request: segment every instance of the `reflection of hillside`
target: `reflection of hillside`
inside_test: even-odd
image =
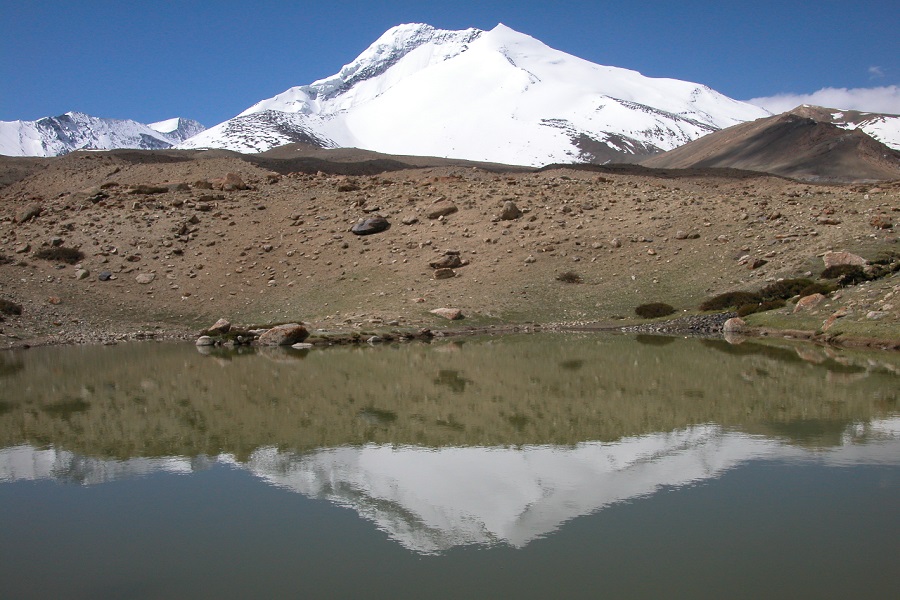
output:
[[[734,352],[723,352],[724,345],[677,339],[665,345],[642,344],[623,336],[534,335],[379,348],[334,348],[300,355],[287,352],[221,357],[200,355],[192,346],[149,344],[109,347],[31,349],[9,360],[18,367],[3,373],[0,395],[0,446],[53,444],[82,454],[120,458],[231,453],[243,460],[262,445],[294,450],[362,444],[367,442],[429,446],[498,446],[532,444],[571,445],[586,441],[610,441],[709,422],[746,431],[769,432],[801,445],[832,445],[846,425],[896,412],[898,381],[892,355],[861,356],[803,347],[803,356],[791,348],[747,345]],[[810,436],[808,429],[812,424],[823,433]]]

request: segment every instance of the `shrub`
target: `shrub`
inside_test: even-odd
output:
[[[825,295],[827,295],[836,290],[837,286],[830,283],[826,283],[816,282],[801,290],[798,294],[799,296],[803,297],[819,293]]]
[[[762,298],[757,294],[751,292],[741,291],[733,291],[724,293],[710,298],[703,302],[698,308],[702,311],[735,309],[746,304],[757,304],[762,302]]]
[[[658,302],[654,303],[643,304],[635,308],[635,313],[642,318],[653,318],[666,316],[674,313],[675,309],[670,305]]]
[[[36,258],[61,262],[69,264],[75,264],[83,260],[84,254],[80,251],[76,249],[59,246],[42,249],[35,253]]]
[[[868,280],[868,277],[862,267],[857,265],[834,265],[825,269],[820,276],[824,279],[836,279],[839,286],[844,286],[853,285]]]
[[[739,307],[738,306],[737,313],[739,317],[743,317],[752,314],[776,309],[784,307],[786,303],[783,299],[779,299],[766,301],[756,304],[746,304]]]
[[[566,283],[582,283],[582,278],[576,273],[572,271],[566,271],[568,272],[561,273],[556,276],[556,280]]]
[[[796,295],[805,288],[813,284],[813,281],[803,278],[797,279],[787,279],[773,283],[761,289],[759,294],[763,302],[781,299],[788,299]]]
[[[0,313],[8,315],[22,315],[22,306],[11,301],[4,299],[0,298]]]

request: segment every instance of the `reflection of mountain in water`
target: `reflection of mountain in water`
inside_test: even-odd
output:
[[[283,488],[354,509],[408,549],[423,553],[436,553],[458,545],[507,543],[518,548],[555,530],[569,519],[594,512],[610,504],[652,494],[661,487],[686,485],[717,477],[741,463],[758,459],[783,460],[817,460],[827,464],[900,464],[900,416],[846,428],[840,446],[811,452],[772,439],[729,431],[714,425],[697,426],[671,432],[622,439],[613,443],[587,442],[571,446],[527,446],[520,448],[453,447],[440,449],[379,445],[322,449],[306,453],[280,452],[273,448],[259,448],[244,464],[225,454],[218,461],[246,469],[266,481]],[[0,482],[46,478],[90,484],[162,471],[180,473],[205,468],[209,462],[202,458],[129,459],[122,461],[90,459],[59,450],[18,446],[0,450]]]

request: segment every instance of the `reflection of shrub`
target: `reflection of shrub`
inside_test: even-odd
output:
[[[810,279],[800,278],[798,279],[787,279],[773,283],[761,289],[759,293],[763,301],[783,299],[788,299],[798,294],[799,292],[813,283]]]
[[[635,313],[642,318],[654,318],[666,316],[674,313],[675,309],[670,305],[658,302],[654,303],[643,304],[635,308]]]
[[[582,283],[582,278],[578,274],[572,271],[568,271],[563,273],[558,274],[556,278],[559,281],[566,283]]]
[[[840,286],[844,286],[853,285],[868,280],[868,278],[863,268],[858,265],[834,265],[825,269],[820,276],[824,279],[836,279]]]
[[[699,307],[701,311],[735,309],[746,304],[757,304],[762,302],[762,298],[757,294],[751,292],[741,291],[734,291],[721,294],[708,299],[702,303]]]
[[[741,317],[759,312],[763,312],[783,307],[786,305],[785,300],[780,299],[762,302],[757,304],[747,304],[740,306],[737,310],[737,314]]]
[[[61,262],[69,264],[75,264],[79,262],[84,258],[84,254],[77,249],[60,246],[41,249],[34,254],[36,258]]]

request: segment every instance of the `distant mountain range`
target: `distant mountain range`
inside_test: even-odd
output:
[[[549,47],[501,24],[489,31],[474,29],[448,32],[421,23],[393,27],[335,75],[262,100],[231,119],[207,129],[195,121],[177,118],[147,125],[128,120],[103,119],[74,112],[33,121],[0,122],[0,154],[16,156],[54,156],[80,149],[142,148],[223,149],[255,154],[296,142],[319,148],[357,148],[392,155],[430,156],[532,166],[560,163],[642,162],[649,166],[720,166],[764,170],[790,176],[831,178],[837,166],[861,167],[860,178],[879,178],[895,172],[891,151],[900,150],[900,116],[802,106],[780,118],[754,105],[733,100],[703,85],[671,79],[650,78],[628,69],[598,65]],[[835,163],[811,170],[809,160]],[[801,123],[807,132],[799,151]],[[812,147],[825,138],[838,140]],[[733,148],[729,145],[750,143],[750,147]]]
[[[69,112],[55,117],[47,117],[34,121],[0,121],[0,154],[11,156],[36,156],[43,157],[58,156],[80,149],[105,150],[121,148],[154,149],[170,148],[203,131],[204,127],[196,121],[180,118],[175,118],[147,125],[130,120],[100,118],[77,112]]]

